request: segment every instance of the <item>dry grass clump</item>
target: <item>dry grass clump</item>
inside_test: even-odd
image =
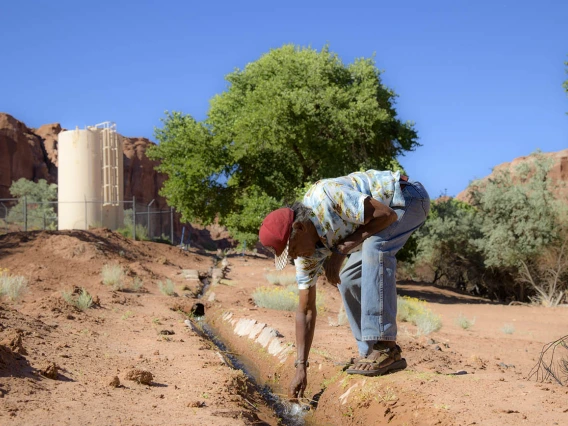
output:
[[[253,300],[257,306],[275,310],[294,311],[297,309],[299,301],[299,289],[294,285],[285,287],[267,287],[265,286],[257,288],[252,295]],[[318,291],[316,294],[316,307],[319,312],[323,310],[323,296]]]
[[[81,311],[85,311],[90,308],[93,304],[93,300],[91,295],[82,287],[79,295],[75,297],[75,295],[73,292],[63,291],[62,294],[63,299],[69,304],[75,307]]]
[[[175,286],[171,279],[166,279],[165,283],[161,282],[163,281],[158,281],[158,288],[161,293],[168,296],[173,296],[175,293]]]
[[[124,272],[121,266],[117,264],[108,264],[103,266],[101,274],[103,284],[112,287],[113,290],[122,290],[124,287]]]
[[[138,292],[143,288],[144,283],[142,279],[138,277],[134,277],[132,281],[131,288],[133,291]]]
[[[13,302],[19,300],[27,290],[28,286],[28,282],[26,278],[22,276],[18,275],[13,275],[9,274],[8,269],[2,269],[0,272],[0,296],[6,296],[9,300]]]
[[[512,334],[515,332],[515,328],[513,324],[509,323],[505,323],[502,328],[501,331],[505,334]]]
[[[475,323],[475,318],[471,319],[471,320],[466,317],[465,317],[461,312],[455,320],[455,323],[461,328],[465,330],[467,330],[471,328]]]
[[[442,326],[441,316],[433,313],[427,306],[427,302],[414,298],[405,296],[397,298],[397,318],[403,322],[410,322],[418,327],[418,334],[426,335],[439,330]]]
[[[267,274],[266,277],[269,283],[286,287],[292,285],[296,284],[296,277],[294,273],[290,273],[286,272],[286,273],[278,271],[274,271]]]

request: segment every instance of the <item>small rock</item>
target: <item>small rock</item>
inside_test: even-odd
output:
[[[449,349],[450,348],[449,344],[445,343],[444,344],[443,343],[444,347]]]
[[[125,377],[128,380],[135,381],[140,384],[143,384],[148,385],[152,382],[153,378],[153,374],[149,372],[144,370],[134,369],[128,372]]]
[[[160,333],[162,335],[173,335],[176,333],[172,330],[161,330]]]
[[[69,314],[65,317],[69,320],[74,320],[75,318],[73,315]]]
[[[13,352],[22,355],[26,355],[28,354],[26,350],[23,346],[22,338],[22,334],[20,330],[10,332],[1,342],[0,340],[0,345],[3,345],[9,348]]]
[[[460,370],[453,373],[450,373],[450,375],[464,375],[468,374],[467,371],[463,370]]]
[[[160,355],[160,354],[159,350],[157,350],[152,354],[156,355]]]
[[[206,406],[204,405],[206,405],[204,401],[190,401],[187,406],[190,407],[197,408],[201,408]]]
[[[108,380],[108,386],[113,387],[111,388],[116,388],[120,386],[120,381],[118,377],[119,376],[115,376]]]
[[[437,343],[434,339],[430,338],[429,340],[428,338],[427,344],[432,345]]]
[[[51,379],[56,380],[58,376],[58,366],[53,362],[49,362],[43,367],[45,368],[40,369],[40,373],[44,376]]]
[[[438,345],[437,344],[434,348],[434,350],[438,351],[442,351],[442,348]]]

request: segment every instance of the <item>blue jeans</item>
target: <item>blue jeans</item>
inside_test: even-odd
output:
[[[396,254],[404,245],[412,233],[424,223],[430,208],[430,198],[421,183],[410,180],[401,190],[405,201],[405,206],[394,208],[399,219],[387,228],[365,240],[360,251],[351,254],[340,274],[341,283],[338,287],[340,291],[350,326],[358,345],[359,354],[366,357],[372,350],[373,344],[379,341],[396,341],[397,332],[396,316],[397,312],[396,278]]]

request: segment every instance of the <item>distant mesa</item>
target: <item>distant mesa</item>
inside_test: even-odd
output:
[[[548,176],[554,181],[561,181],[566,183],[565,187],[560,189],[558,194],[556,194],[557,198],[564,197],[568,197],[568,148],[557,152],[543,153],[546,157],[552,158],[553,164]],[[517,158],[510,162],[503,163],[494,167],[491,174],[480,180],[484,181],[490,178],[500,171],[509,171],[514,177],[516,168],[522,163],[530,160],[530,156],[523,156]],[[470,198],[468,189],[466,188],[457,195],[455,199],[460,201],[469,202]]]

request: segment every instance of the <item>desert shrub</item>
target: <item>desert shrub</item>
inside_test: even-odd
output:
[[[298,295],[289,289],[274,287],[259,287],[253,292],[252,296],[253,300],[257,306],[275,310],[294,311],[297,309],[299,300]]]
[[[505,324],[504,324],[501,330],[504,334],[512,334],[515,332],[515,328],[513,324],[507,323]]]
[[[28,282],[26,278],[22,276],[18,275],[11,275],[7,272],[0,272],[0,296],[5,296],[11,301],[16,301],[20,299],[27,290]]]
[[[296,282],[296,277],[294,273],[285,273],[277,271],[273,271],[266,275],[266,279],[272,284],[276,285],[287,286],[294,285]]]
[[[133,291],[137,292],[141,290],[144,284],[142,279],[138,277],[134,277],[132,281],[131,287]]]
[[[465,330],[467,330],[471,328],[475,323],[475,317],[471,320],[461,313],[460,313],[456,319],[455,320],[456,325]]]
[[[82,311],[85,311],[90,308],[93,304],[93,300],[91,295],[82,287],[80,294],[76,297],[73,292],[63,291],[62,296],[65,301],[69,304],[73,306]]]
[[[441,317],[428,310],[418,315],[414,319],[414,323],[417,327],[417,333],[420,335],[427,335],[431,333],[439,330],[442,326]]]
[[[175,294],[175,286],[171,279],[166,279],[165,283],[161,281],[158,281],[158,288],[161,293],[168,296],[171,296]]]
[[[297,309],[299,301],[299,289],[294,284],[286,287],[267,287],[265,286],[257,288],[252,295],[253,300],[257,306],[275,310],[294,311]],[[316,296],[316,308],[318,312],[322,311],[324,306],[323,295],[317,291]]]
[[[132,209],[128,209],[124,211],[123,226],[115,231],[127,238],[132,238],[133,236],[134,223],[133,222],[133,213]],[[136,232],[136,241],[149,241],[148,231],[147,227],[146,227],[141,224],[136,224],[135,228]]]
[[[122,290],[124,286],[124,272],[121,266],[116,264],[108,264],[104,265],[101,272],[103,284],[112,287],[113,290]]]
[[[435,314],[427,307],[427,303],[418,299],[405,296],[397,298],[397,319],[403,322],[409,322],[417,326],[419,334],[426,335],[439,330],[442,325],[441,317],[439,315]]]

